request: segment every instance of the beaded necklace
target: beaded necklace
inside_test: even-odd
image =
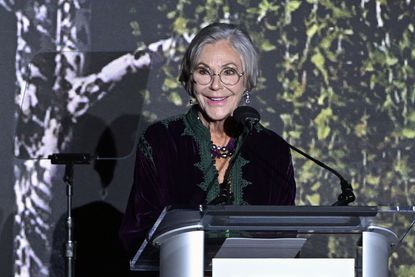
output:
[[[236,140],[235,138],[231,138],[226,146],[218,146],[211,142],[211,150],[210,148],[211,156],[214,158],[223,158],[225,159],[232,156],[234,154],[236,147]]]

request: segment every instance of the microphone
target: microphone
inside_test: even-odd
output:
[[[259,112],[255,109],[249,106],[241,106],[237,108],[236,108],[234,112],[233,113],[233,117],[236,122],[244,126],[250,131],[251,131],[256,124],[260,121],[260,116]]]
[[[337,200],[332,206],[346,206],[351,202],[355,201],[355,196],[351,184],[339,173],[335,170],[324,163],[314,158],[308,154],[290,144],[286,142],[290,149],[295,151],[308,159],[309,159],[321,167],[327,170],[339,178],[342,192],[339,196]],[[235,121],[244,126],[250,131],[252,130],[255,125],[259,122],[260,118],[259,112],[255,109],[249,106],[241,106],[234,110],[233,117]]]

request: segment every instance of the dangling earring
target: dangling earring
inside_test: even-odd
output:
[[[189,103],[190,106],[193,105],[193,100],[190,96]]]
[[[249,91],[246,91],[244,92],[245,104],[247,104],[247,105],[251,103],[251,101]]]

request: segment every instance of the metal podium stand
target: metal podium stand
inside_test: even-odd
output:
[[[149,233],[147,240],[143,243],[130,263],[130,269],[136,271],[159,270],[161,277],[179,276],[184,277],[204,277],[204,270],[211,257],[207,257],[206,249],[210,247],[211,241],[206,239],[206,235],[218,233],[225,235],[230,233],[263,232],[295,235],[300,234],[362,234],[362,277],[388,277],[388,261],[391,247],[399,240],[391,230],[371,225],[372,220],[378,213],[377,207],[325,206],[208,206],[195,209],[167,208],[162,212],[159,218]]]

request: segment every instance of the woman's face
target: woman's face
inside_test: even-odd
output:
[[[243,74],[235,84],[224,84],[220,79],[218,75],[213,75],[211,81],[206,84],[201,84],[197,82],[198,78],[205,78],[209,79],[209,75],[221,73],[222,80],[236,80],[239,78],[234,74],[241,75],[243,71],[241,56],[226,40],[221,40],[214,43],[205,45],[202,49],[193,72],[193,79],[195,82],[193,87],[195,96],[202,111],[209,121],[222,121],[229,117],[238,106],[241,100],[245,87],[245,78]]]

